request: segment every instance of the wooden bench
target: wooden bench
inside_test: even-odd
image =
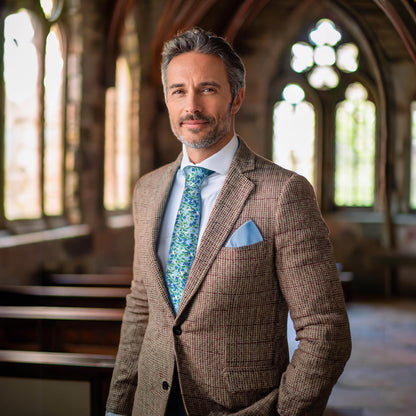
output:
[[[409,267],[416,268],[416,253],[412,253],[395,250],[389,250],[381,253],[377,254],[372,257],[373,264],[379,266],[384,266],[384,290],[387,297],[393,296],[398,294],[398,287],[399,283],[398,272],[398,267]]]
[[[0,348],[7,349],[64,352],[115,354],[118,346],[122,317],[124,309],[120,308],[80,308],[36,306],[0,306]]]
[[[0,375],[4,377],[23,378],[81,381],[87,381],[90,385],[90,402],[91,416],[103,416],[105,412],[105,404],[114,365],[114,356],[104,355],[41,352],[24,351],[0,350]],[[21,394],[22,400],[24,400],[24,394]]]
[[[130,289],[125,287],[87,287],[65,286],[40,286],[2,285],[0,288],[0,305],[41,306],[85,307],[96,307],[101,308],[105,307],[112,308],[124,308],[126,295],[129,293]]]
[[[131,278],[133,274],[132,267],[126,266],[110,266],[112,267],[107,267],[103,272],[107,274],[118,274],[116,275],[122,274],[130,276],[130,278]]]
[[[44,286],[45,285],[79,286],[100,287],[108,286],[113,287],[130,287],[132,276],[125,273],[121,273],[119,274],[51,274],[44,276],[43,281]]]

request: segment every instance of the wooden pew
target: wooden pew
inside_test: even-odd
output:
[[[65,286],[38,286],[2,285],[0,288],[0,305],[7,306],[17,305],[24,306],[54,306],[73,307],[124,308],[126,295],[129,293],[130,289],[126,287],[87,287]]]
[[[44,286],[45,285],[79,286],[100,287],[130,287],[132,276],[126,273],[122,273],[118,274],[51,274],[44,276],[43,281]]]
[[[387,297],[395,296],[399,294],[399,270],[401,267],[416,268],[416,253],[397,250],[387,250],[372,256],[373,264],[377,266],[384,266],[384,292]]]
[[[105,404],[114,365],[114,356],[85,354],[22,351],[0,350],[0,375],[6,377],[30,378],[60,380],[88,381],[90,385],[90,402],[91,416],[103,416],[105,412]],[[22,394],[22,400],[24,400],[24,394]]]
[[[107,267],[103,272],[107,274],[116,274],[118,275],[120,274],[129,275],[131,278],[133,275],[132,267],[126,266],[110,266],[112,267]]]
[[[119,339],[121,323],[123,312],[123,308],[80,308],[36,306],[0,306],[0,349],[7,349],[44,351],[110,354],[116,355]]]

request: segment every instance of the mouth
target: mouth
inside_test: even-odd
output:
[[[197,129],[209,123],[207,121],[197,120],[188,120],[181,123],[179,124],[182,126],[186,127],[190,129]]]
[[[212,122],[211,118],[209,117],[199,115],[197,116],[189,116],[184,118],[179,121],[179,126],[181,127],[185,127],[191,129],[199,129],[204,126],[207,125],[211,124]]]

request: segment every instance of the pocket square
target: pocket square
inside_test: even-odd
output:
[[[263,238],[258,228],[255,223],[251,219],[238,228],[231,236],[226,243],[224,247],[241,247],[251,245],[263,241]]]

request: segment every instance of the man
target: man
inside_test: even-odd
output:
[[[234,117],[243,102],[245,70],[241,60],[223,39],[197,28],[182,34],[166,44],[163,51],[162,78],[172,131],[183,144],[183,151],[176,161],[141,178],[136,185],[133,204],[135,231],[134,277],[123,320],[120,344],[107,405],[108,414],[143,416],[272,415],[290,416],[322,414],[332,387],[342,372],[350,353],[350,334],[343,296],[326,227],[321,217],[312,188],[304,178],[254,154],[234,132]],[[196,253],[190,261],[184,259],[193,250],[187,248],[178,254],[176,222],[180,222],[183,195],[186,200],[188,175],[191,170],[204,171],[206,176],[200,180],[200,207],[189,212],[200,211],[200,226]],[[289,362],[286,329],[289,308],[300,345]],[[190,269],[181,288],[173,274],[188,262]]]

